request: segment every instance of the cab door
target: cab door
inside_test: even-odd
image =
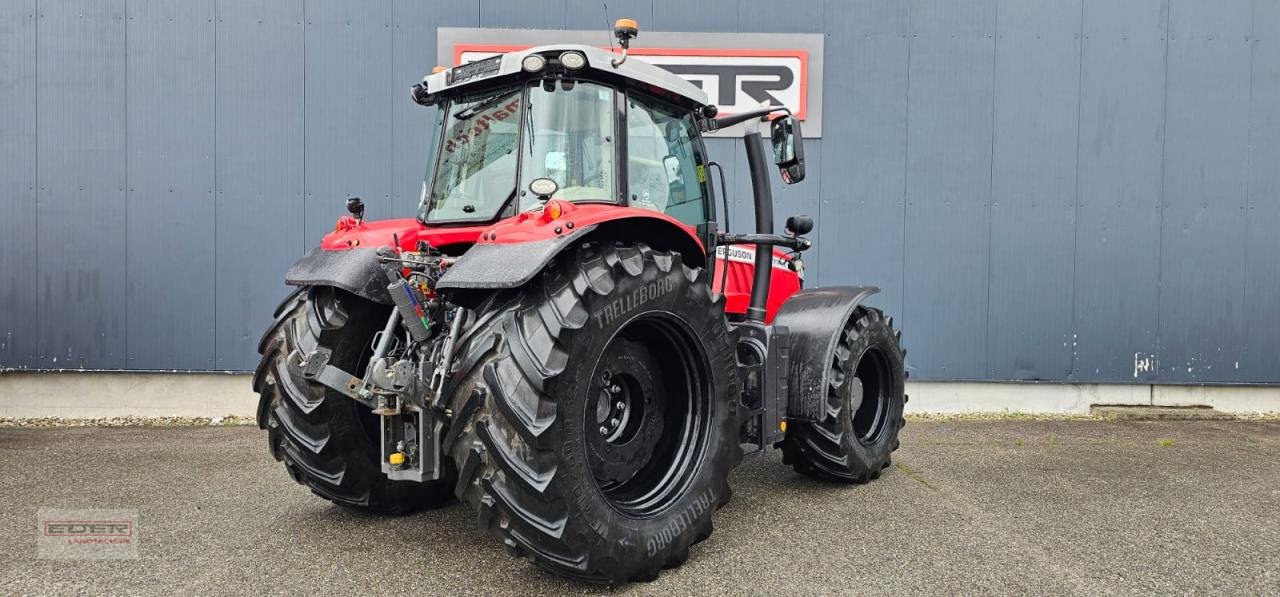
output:
[[[698,133],[697,124],[690,112],[648,95],[631,90],[627,95],[625,116],[626,126],[625,172],[626,200],[631,207],[649,209],[667,214],[697,229],[705,247],[714,247],[710,223],[714,218],[714,204],[708,182],[705,150]]]

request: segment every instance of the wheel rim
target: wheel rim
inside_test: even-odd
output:
[[[872,347],[868,349],[859,360],[855,372],[853,382],[861,390],[862,399],[857,409],[851,414],[853,429],[859,442],[865,444],[874,444],[879,440],[886,426],[890,394],[892,390],[891,374],[888,360],[880,349]]]
[[[700,344],[687,326],[671,317],[653,314],[631,321],[608,342],[594,368],[584,407],[583,423],[588,465],[596,485],[613,509],[636,519],[658,515],[685,495],[707,448],[712,393]]]

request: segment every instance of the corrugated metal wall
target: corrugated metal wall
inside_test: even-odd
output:
[[[256,339],[281,295],[284,269],[331,226],[347,195],[364,196],[371,217],[409,216],[416,201],[431,114],[408,101],[406,87],[435,65],[436,26],[602,29],[616,16],[637,16],[646,30],[824,33],[826,38],[824,139],[808,141],[809,181],[775,191],[779,217],[803,211],[819,217],[818,248],[809,258],[811,282],[876,283],[885,290],[874,302],[898,315],[915,378],[1235,382],[1280,382],[1280,257],[1280,0],[963,0],[611,1],[607,18],[598,0],[488,1],[14,0],[0,8],[0,367],[237,370],[253,366]],[[735,224],[749,222],[749,191],[741,148],[731,140],[713,140],[712,151],[731,177]],[[1157,365],[1135,377],[1135,357]]]

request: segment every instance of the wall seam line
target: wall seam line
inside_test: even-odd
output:
[[[901,291],[899,312],[903,322],[910,322],[907,311],[907,291],[908,287],[906,274],[907,268],[908,199],[910,128],[910,82],[913,36],[911,1],[906,2],[907,19],[905,25],[905,37],[907,45],[905,72],[903,137],[904,141],[903,164],[902,203],[901,275]]]
[[[1077,376],[1078,356],[1078,341],[1077,313],[1079,256],[1080,214],[1080,176],[1082,125],[1084,52],[1085,38],[1085,8],[1086,0],[1080,0],[1080,17],[1078,43],[1077,118],[1077,134],[1073,212],[1073,246],[1072,255],[1073,259],[1071,285],[1071,311],[1069,329],[1071,346],[1069,367],[1066,373],[1068,380]]]
[[[40,79],[39,46],[40,0],[33,0],[35,11],[34,17],[35,41],[33,79],[34,86],[32,95],[34,107],[35,125],[35,149],[34,170],[35,202],[33,206],[35,229],[35,259],[37,280],[40,276],[40,228],[39,224],[40,216],[40,198],[41,190],[39,164],[41,135],[39,126],[40,120],[39,99]],[[41,345],[43,338],[39,324],[44,321],[42,312],[44,301],[40,296],[40,286],[36,290],[36,335],[31,363],[37,370],[44,354]]]
[[[1163,250],[1167,148],[1168,101],[1169,91],[1169,47],[1173,32],[1171,26],[1172,0],[1166,0],[1166,6],[1164,66],[1164,91],[1162,101],[1162,121],[1160,183],[1157,207],[1159,224],[1157,242],[1157,288],[1155,337],[1156,355],[1156,369],[1153,382],[1161,377],[1160,356],[1162,352],[1161,323],[1163,295]]]
[[[130,314],[132,301],[130,300],[129,253],[128,231],[130,219],[130,198],[132,194],[129,185],[129,111],[130,107],[129,98],[129,14],[129,0],[124,0],[124,16],[123,20],[124,34],[124,190],[124,220],[125,224],[124,253],[123,267],[125,287],[124,292],[126,303],[123,315],[125,324],[123,332],[124,336],[124,355],[122,361],[124,367],[128,369],[131,354],[130,345]]]
[[[297,255],[301,256],[307,254],[307,232],[306,228],[307,194],[307,162],[306,158],[307,150],[307,56],[306,47],[308,19],[308,0],[303,0],[300,31],[301,39],[301,45],[302,95],[302,105],[301,166],[302,178],[300,182],[301,216],[300,224],[301,230],[299,251]]]
[[[1243,360],[1248,366],[1250,351],[1249,343],[1251,327],[1247,322],[1247,310],[1249,299],[1249,251],[1250,209],[1252,190],[1252,167],[1253,147],[1252,140],[1254,127],[1253,118],[1253,100],[1256,39],[1256,10],[1257,0],[1253,0],[1251,7],[1250,35],[1248,39],[1249,47],[1249,81],[1247,117],[1248,128],[1247,132],[1245,182],[1246,186],[1243,207],[1244,228],[1243,235],[1243,274],[1241,316],[1246,320],[1243,329],[1243,337],[1242,356],[1236,362],[1236,367],[1233,374],[1239,379],[1240,374],[1239,361]]]
[[[214,0],[212,11],[212,76],[214,93],[212,100],[212,128],[213,132],[212,147],[213,183],[212,191],[213,207],[213,215],[212,222],[214,245],[212,253],[213,302],[212,317],[211,351],[212,369],[218,369],[218,326],[217,322],[218,308],[218,237],[218,152],[217,89],[219,91],[217,58],[218,54],[218,10],[221,0]]]
[[[997,133],[997,123],[996,119],[998,95],[997,86],[998,78],[999,0],[993,0],[993,26],[991,36],[993,40],[991,82],[992,95],[991,106],[992,123],[989,158],[987,216],[988,233],[987,262],[988,267],[986,288],[987,294],[986,301],[985,342],[986,378],[993,378],[993,367],[991,355],[991,290],[993,274],[992,263],[994,228],[993,224],[995,199],[994,190],[994,162]]]

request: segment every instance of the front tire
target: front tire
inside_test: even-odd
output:
[[[892,452],[899,447],[898,433],[904,424],[905,382],[904,353],[900,345],[900,333],[893,329],[891,320],[878,309],[858,306],[841,332],[833,362],[823,420],[819,422],[795,421],[788,432],[783,445],[783,459],[802,474],[828,480],[849,483],[865,483],[879,477],[882,470],[890,465]]]
[[[283,462],[290,475],[317,495],[344,507],[384,514],[404,514],[444,504],[451,496],[452,478],[422,483],[389,480],[381,471],[378,417],[359,403],[302,375],[301,360],[305,354],[320,348],[332,350],[329,364],[361,377],[372,353],[372,340],[389,316],[389,309],[336,288],[315,287],[296,290],[276,310],[275,319],[258,345],[262,358],[254,375],[253,388],[260,396],[258,426],[268,431],[268,444],[273,457]]]
[[[460,470],[456,496],[477,510],[480,525],[539,567],[577,579],[610,584],[656,578],[661,569],[680,565],[688,558],[690,546],[711,534],[711,513],[729,500],[728,473],[743,456],[737,440],[738,400],[733,334],[723,315],[722,298],[712,295],[705,269],[685,267],[679,254],[653,251],[645,246],[585,246],[560,257],[540,279],[480,310],[478,320],[464,342],[456,385],[453,427],[445,442]]]

